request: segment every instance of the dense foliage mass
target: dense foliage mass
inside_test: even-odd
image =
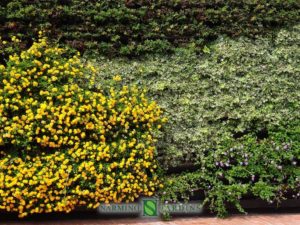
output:
[[[300,199],[300,146],[299,137],[300,133],[299,120],[293,124],[288,126],[283,126],[269,132],[269,137],[259,141],[254,135],[247,135],[242,138],[226,140],[214,149],[207,150],[202,159],[198,170],[170,176],[165,184],[165,189],[161,194],[162,200],[172,201],[185,200],[201,196],[213,212],[215,212],[220,216],[226,216],[228,207],[235,207],[241,212],[245,212],[241,205],[241,199],[261,199],[266,201],[270,204],[275,203],[280,205],[281,201],[287,199]]]
[[[158,178],[160,166],[165,169],[165,188],[159,193],[162,200],[177,201],[201,197],[220,216],[225,216],[228,207],[233,205],[242,212],[241,199],[258,198],[270,202],[280,202],[284,198],[300,198],[300,90],[300,24],[300,2],[296,0],[146,0],[2,0],[0,4],[0,70],[0,210],[18,212],[20,216],[36,213],[61,211],[68,212],[79,206],[95,207],[102,202],[132,201],[141,195],[152,196],[161,184]],[[64,43],[83,52],[91,53],[86,63],[78,58],[80,54],[71,48],[51,47],[44,37],[33,43],[32,39],[41,28],[55,42]],[[162,118],[162,109],[153,101],[149,101],[141,89],[129,86],[134,85],[148,88],[148,92],[167,113],[170,122],[157,133],[166,119]],[[145,53],[163,53],[164,55],[147,55],[137,59],[115,58],[119,55],[137,56]],[[159,136],[156,155],[156,136]],[[99,58],[97,52],[106,55]]]
[[[244,38],[236,40],[221,38],[206,51],[212,52],[201,56],[183,50],[172,56],[151,56],[143,60],[109,59],[103,58],[98,60],[101,66],[98,82],[103,82],[104,78],[109,79],[116,74],[122,74],[124,83],[134,83],[147,87],[149,92],[167,111],[170,122],[166,128],[160,142],[160,152],[163,157],[160,162],[165,166],[178,165],[182,162],[196,161],[201,157],[201,153],[206,149],[212,148],[220,143],[226,137],[240,137],[248,133],[254,134],[259,138],[268,137],[268,127],[279,125],[281,121],[289,122],[299,118],[300,83],[298,82],[300,73],[300,50],[298,44],[300,40],[300,27],[296,26],[290,30],[282,30],[273,40],[262,38],[255,41]]]
[[[145,93],[136,88],[127,86],[98,89],[94,87],[92,80],[95,70],[92,66],[83,64],[78,56],[66,57],[66,52],[63,48],[49,46],[45,38],[41,38],[27,50],[10,56],[8,61],[4,65],[0,65],[0,209],[12,212],[18,212],[21,217],[34,213],[62,211],[68,212],[81,205],[89,207],[95,207],[104,202],[132,201],[141,195],[151,196],[160,184],[157,175],[157,164],[155,160],[155,132],[161,125],[163,121],[161,109],[154,102],[147,99]],[[116,82],[120,79],[118,76],[114,78]],[[12,39],[18,43],[17,38]]]
[[[169,173],[192,170],[196,171],[186,174],[180,174],[170,178],[174,182],[166,186],[166,197],[183,199],[192,195],[191,190],[205,191],[204,196],[211,204],[213,210],[218,211],[219,215],[224,215],[226,203],[233,203],[237,206],[240,198],[251,195],[272,201],[287,196],[285,190],[293,191],[294,197],[299,196],[299,136],[300,85],[299,81],[300,71],[300,27],[296,26],[288,30],[281,30],[274,38],[259,38],[254,41],[247,38],[241,38],[234,40],[227,38],[219,38],[215,43],[205,50],[207,54],[199,56],[186,50],[178,50],[177,54],[169,57],[153,56],[142,60],[128,61],[120,59],[109,60],[104,58],[101,60],[102,70],[99,77],[109,77],[119,73],[124,76],[124,82],[141,84],[148,87],[151,94],[167,111],[170,122],[165,128],[159,143],[160,164],[169,169]]]
[[[197,46],[203,46],[206,42],[214,39],[220,34],[227,34],[231,36],[245,35],[250,36],[268,32],[276,27],[293,23],[299,21],[300,3],[296,0],[283,1],[273,0],[201,0],[125,0],[108,0],[104,1],[94,0],[16,0],[1,0],[0,5],[0,34],[15,34],[20,33],[26,37],[32,37],[37,30],[43,28],[48,29],[51,37],[72,45],[78,49],[96,49],[107,54],[138,55],[145,52],[165,52],[171,50],[173,46],[177,46],[183,43],[192,43]]]

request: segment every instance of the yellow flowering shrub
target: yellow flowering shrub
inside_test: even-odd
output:
[[[125,86],[117,88],[111,87],[104,91],[97,88],[90,81],[96,72],[94,68],[81,62],[78,55],[68,58],[64,49],[57,47],[50,47],[45,38],[41,38],[28,49],[18,54],[11,55],[5,65],[0,65],[0,210],[5,210],[11,212],[18,212],[20,217],[35,213],[62,212],[69,212],[78,206],[96,207],[103,202],[111,202],[132,201],[141,195],[151,196],[160,184],[157,174],[157,163],[155,159],[155,133],[166,119],[162,117],[162,111],[156,103],[147,99],[145,93],[136,88]],[[114,82],[119,82],[121,77],[117,76]]]

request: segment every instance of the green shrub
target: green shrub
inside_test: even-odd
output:
[[[100,58],[96,60],[102,64],[98,82],[103,82],[103,78],[108,79],[116,74],[123,74],[123,82],[134,83],[148,87],[150,93],[160,104],[167,111],[169,122],[162,132],[158,150],[160,158],[160,164],[166,169],[165,188],[161,194],[162,200],[176,201],[199,197],[204,198],[213,211],[217,212],[220,217],[227,214],[227,207],[233,205],[243,212],[239,201],[244,198],[259,198],[270,202],[275,201],[279,202],[285,198],[299,198],[300,177],[299,162],[300,153],[299,136],[300,85],[299,81],[300,69],[300,50],[298,44],[300,40],[300,25],[287,30],[282,30],[272,38],[258,38],[254,41],[247,38],[239,38],[235,40],[224,38],[220,38],[210,46],[206,47],[205,54],[197,55],[187,50],[178,49],[176,54],[169,56],[150,56],[141,60],[112,59]],[[170,174],[173,170],[178,174]]]
[[[298,122],[292,125],[278,128],[274,131],[270,131],[269,137],[263,140],[259,140],[255,137],[247,135],[239,139],[230,139],[222,143],[216,148],[207,151],[201,162],[201,168],[196,172],[168,177],[165,183],[165,188],[161,194],[163,200],[174,201],[190,199],[194,192],[204,191],[205,201],[213,212],[217,212],[218,216],[225,216],[227,213],[227,207],[234,206],[241,212],[245,212],[240,204],[240,200],[244,198],[253,198],[265,200],[271,203],[276,202],[277,204],[287,198],[299,199],[300,193],[300,143],[299,141],[300,123]]]
[[[80,50],[97,47],[101,53],[110,54],[135,55],[147,52],[161,52],[166,50],[170,51],[170,47],[192,42],[202,47],[205,42],[213,40],[220,34],[227,34],[231,36],[247,35],[252,37],[258,34],[267,33],[280,26],[290,24],[299,21],[299,1],[295,0],[284,1],[270,0],[257,1],[253,0],[220,0],[216,1],[206,0],[202,1],[194,0],[175,0],[131,1],[109,0],[105,1],[93,0],[71,0],[62,1],[58,0],[48,1],[10,0],[0,2],[0,34],[13,34],[20,33],[27,37],[32,37],[35,32],[42,28],[47,28],[51,37],[55,39],[59,38],[63,42],[70,44]]]
[[[300,40],[300,26],[296,26],[289,31],[285,30],[280,31],[274,39],[259,38],[255,41],[244,38],[233,40],[225,38],[221,38],[214,44],[209,47],[211,53],[199,56],[184,50],[172,56],[152,56],[143,60],[105,59],[97,59],[101,66],[99,77],[102,81],[117,74],[122,74],[124,82],[134,83],[148,87],[150,93],[168,113],[169,123],[165,128],[160,141],[159,150],[161,162],[165,167],[183,165],[187,163],[196,163],[202,158],[203,152],[218,145],[225,139],[233,137],[237,138],[247,134],[251,134],[261,138],[267,137],[269,127],[278,125],[283,121],[287,122],[299,119],[300,85],[298,81],[300,72],[300,50],[298,44]]]

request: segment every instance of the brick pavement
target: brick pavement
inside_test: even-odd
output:
[[[114,218],[116,219],[108,218],[106,219],[102,218],[98,218],[86,219],[82,217],[81,218],[53,219],[48,220],[44,218],[26,220],[7,220],[0,216],[0,224],[3,225],[125,225],[129,224],[142,225],[300,225],[300,213],[287,213],[283,214],[259,214],[239,215],[235,215],[225,219],[220,219],[210,216],[197,217],[179,218],[175,218],[170,221],[166,222],[156,219],[120,218]]]

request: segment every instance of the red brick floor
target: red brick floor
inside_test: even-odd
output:
[[[238,215],[232,216],[228,218],[224,219],[219,219],[211,216],[199,217],[179,218],[175,218],[170,221],[166,222],[156,219],[151,220],[149,219],[139,219],[135,218],[125,219],[120,218],[112,219],[113,218],[105,219],[97,219],[95,218],[91,219],[77,218],[73,219],[71,218],[60,220],[48,220],[42,219],[26,221],[11,221],[0,218],[0,224],[3,225],[7,224],[8,225],[125,225],[129,224],[142,225],[202,225],[300,225],[300,213],[289,213],[287,214],[260,214]]]

